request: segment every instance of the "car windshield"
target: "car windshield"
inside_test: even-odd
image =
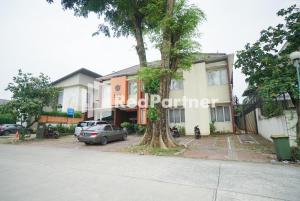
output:
[[[103,130],[105,126],[106,125],[101,124],[103,125],[96,125],[87,129],[88,130],[94,131],[97,130]]]
[[[95,124],[95,122],[88,122],[88,126],[94,126]]]
[[[88,125],[87,122],[79,122],[77,125],[77,127],[84,127]]]
[[[107,124],[107,122],[103,121],[99,121],[98,120],[97,125],[103,124]]]

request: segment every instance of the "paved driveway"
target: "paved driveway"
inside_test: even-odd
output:
[[[21,145],[0,145],[0,200],[7,201],[86,201],[107,201],[225,201],[237,200],[246,201],[267,201],[276,200],[299,201],[300,195],[300,169],[296,167],[262,164],[192,159],[173,157],[162,157],[106,152],[99,152],[95,150],[63,148]]]
[[[141,138],[141,136],[137,135],[128,135],[127,140],[125,141],[120,141],[110,142],[106,145],[85,145],[85,143],[80,142],[72,135],[68,135],[70,136],[65,136],[61,137],[58,139],[48,139],[36,140],[24,142],[24,145],[33,145],[45,147],[53,147],[68,148],[72,150],[75,149],[97,150],[102,151],[122,151],[123,149],[128,147],[132,145],[136,145],[140,142]]]
[[[275,153],[273,149],[273,143],[265,139],[258,135],[247,134],[249,135],[214,135],[206,137],[203,137],[199,140],[194,140],[189,144],[188,148],[182,155],[186,157],[199,158],[205,159],[226,160],[232,160],[254,162],[269,162],[272,160],[276,159]]]

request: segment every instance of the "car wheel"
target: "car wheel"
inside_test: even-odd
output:
[[[108,142],[106,137],[104,137],[101,142],[102,145],[106,145],[107,143]]]
[[[4,131],[3,135],[9,135],[11,133],[8,131]]]
[[[123,141],[127,140],[127,134],[123,134],[122,139]]]
[[[85,145],[90,145],[90,143],[86,142],[85,141]]]
[[[59,138],[59,133],[57,132],[54,133],[54,138],[57,139]]]

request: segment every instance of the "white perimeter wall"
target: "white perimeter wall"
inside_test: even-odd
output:
[[[286,135],[290,137],[290,142],[291,146],[296,146],[295,139],[296,141],[296,131],[297,115],[295,111],[296,110],[288,110],[284,111],[284,115],[277,117],[270,118],[268,119],[261,115],[261,111],[258,107],[256,110],[257,119],[258,133],[268,140],[272,141],[271,136],[274,135]]]

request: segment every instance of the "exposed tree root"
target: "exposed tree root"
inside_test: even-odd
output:
[[[145,134],[144,134],[143,138],[140,143],[140,145],[148,146],[156,148],[161,148],[165,149],[178,147],[179,146],[171,135],[168,128],[167,130],[165,125],[164,127],[159,120],[158,122],[153,122],[149,123],[148,127]]]

